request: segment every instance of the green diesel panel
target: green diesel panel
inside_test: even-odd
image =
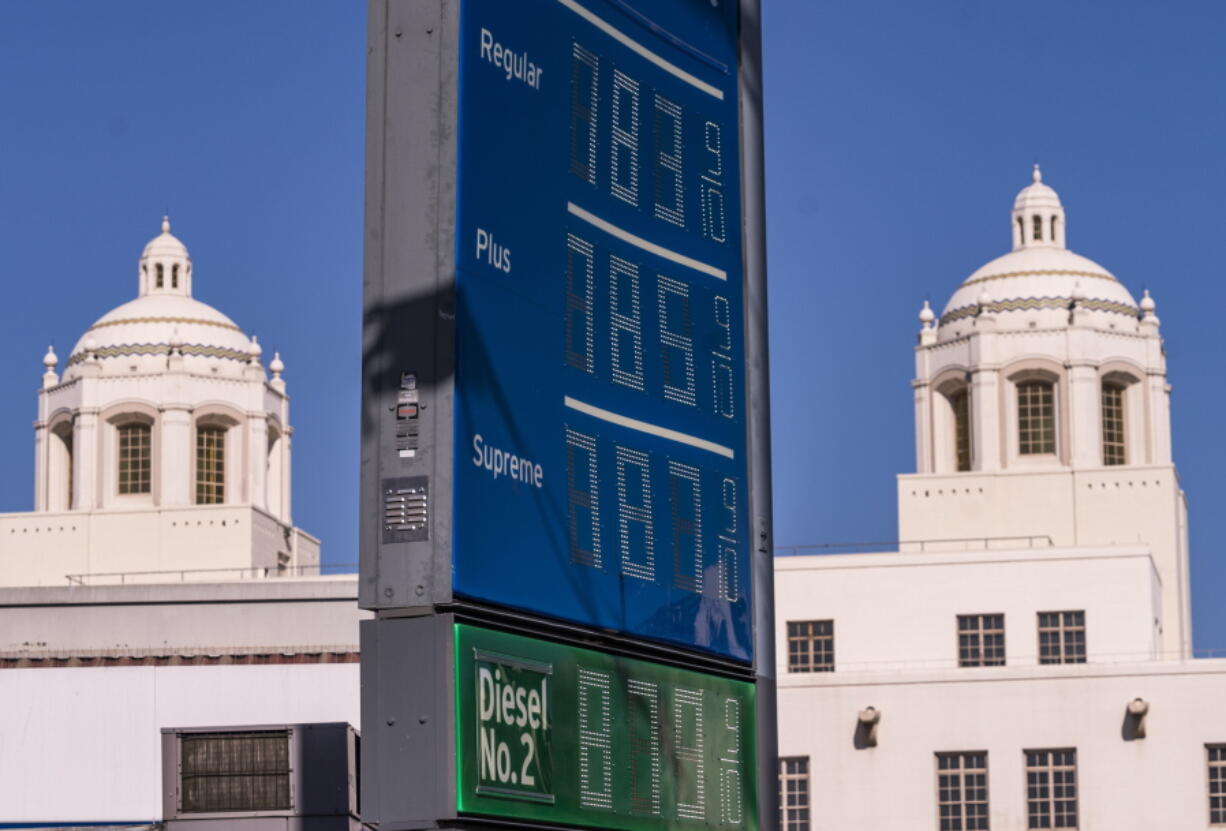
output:
[[[755,691],[750,683],[456,623],[457,810],[462,813],[635,831],[692,826],[757,831]]]

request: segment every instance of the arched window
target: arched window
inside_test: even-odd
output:
[[[955,461],[957,471],[971,471],[971,438],[969,400],[969,395],[966,388],[962,387],[948,396],[953,417]]]
[[[1055,433],[1054,389],[1052,382],[1041,380],[1028,380],[1016,384],[1018,424],[1018,452],[1022,455],[1054,454],[1056,450]]]
[[[1025,229],[1023,220],[1020,216],[1017,218],[1018,230],[1018,240],[1019,244],[1024,244],[1025,238]]]
[[[1042,241],[1042,219],[1037,214],[1033,216],[1033,239],[1037,241]]]
[[[66,511],[73,509],[73,433],[71,421],[62,421],[51,430],[51,448],[48,473],[50,490],[47,510],[53,511],[62,510]]]
[[[164,267],[161,263],[155,264],[155,272],[156,276],[155,281],[155,286],[158,288],[164,288]]]
[[[1111,382],[1103,382],[1101,391],[1102,436],[1103,464],[1108,466],[1115,465],[1123,465],[1127,463],[1124,401],[1125,389],[1122,384]]]
[[[225,500],[225,448],[226,428],[215,425],[200,425],[197,430],[196,455],[196,504],[222,504]]]
[[[1052,215],[1050,222],[1050,235],[1049,239],[1054,242],[1057,238],[1057,234],[1056,230],[1057,224],[1057,215]]]
[[[171,287],[174,288],[178,288],[179,263],[172,264]]]
[[[151,493],[151,426],[138,422],[128,422],[117,427],[118,444],[117,464],[117,492],[122,495]]]

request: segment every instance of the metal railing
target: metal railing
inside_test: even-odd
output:
[[[960,544],[961,548],[952,550],[983,550],[1019,548],[1054,547],[1054,542],[1049,535],[1026,535],[1022,536],[998,536],[912,540],[818,543],[775,547],[776,554],[790,555],[808,551],[835,553],[839,550],[856,550],[873,549],[886,553],[896,553],[905,547],[922,552],[935,550],[948,551],[951,544]]]
[[[70,574],[65,577],[69,584],[83,586],[148,584],[182,582],[204,582],[215,578],[221,580],[272,580],[297,577],[327,576],[354,573],[358,567],[356,563],[326,564],[242,568],[190,569]]]

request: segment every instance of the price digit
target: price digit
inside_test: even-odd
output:
[[[612,195],[634,206],[638,207],[639,173],[638,145],[639,121],[639,82],[618,70],[614,70],[612,94],[611,188]]]
[[[658,691],[658,684],[634,679],[627,679],[627,700],[630,718],[631,788],[631,809],[634,813],[655,816],[661,815],[661,745]]]
[[[720,550],[719,565],[720,595],[723,599],[734,602],[740,598],[738,549],[736,544],[737,530],[737,489],[735,480],[726,477],[721,484],[722,498],[722,506],[725,521],[718,536]]]
[[[700,594],[703,589],[703,559],[700,530],[701,526],[701,497],[699,468],[669,459],[668,466],[672,512],[674,567],[674,585],[678,588]]]
[[[594,271],[594,248],[592,244],[574,234],[568,234],[567,251],[566,311],[565,326],[565,363],[588,374],[594,374],[594,337],[593,314],[595,284]]]
[[[723,177],[724,169],[722,158],[722,140],[721,129],[718,124],[708,121],[704,126],[704,140],[705,148],[711,157],[709,166],[701,176],[700,185],[700,198],[704,236],[721,243],[726,241],[726,221],[723,189],[724,185]]]
[[[682,110],[680,106],[656,93],[654,101],[656,162],[655,167],[655,196],[654,213],[656,217],[684,229],[684,198],[682,172]]]
[[[613,806],[612,767],[611,694],[610,675],[579,667],[578,672],[578,695],[580,801],[581,807],[611,810]]]
[[[570,134],[570,172],[591,185],[596,185],[597,146],[597,121],[599,66],[599,57],[575,42],[572,48]]]
[[[727,732],[726,744],[720,758],[720,772],[719,776],[721,823],[725,825],[739,826],[743,820],[742,788],[743,776],[741,749],[741,714],[739,702],[732,698],[726,698],[723,702],[724,726]]]
[[[652,526],[652,497],[649,470],[649,457],[647,453],[618,446],[616,450],[616,472],[618,499],[619,534],[623,574],[647,581],[655,580],[654,537]]]
[[[666,399],[691,406],[696,404],[692,329],[693,330],[688,284],[659,274],[657,294],[660,334],[660,356],[663,369],[663,394]]]
[[[601,540],[598,493],[597,448],[596,439],[566,427],[565,433],[566,441],[568,507],[568,525],[572,562],[600,569],[602,565]]]
[[[611,322],[610,332],[611,348],[612,381],[640,391],[645,390],[643,360],[641,310],[638,265],[611,254],[609,258]],[[626,369],[627,355],[630,369]]]
[[[703,719],[703,696],[701,691],[678,687],[674,693],[674,748],[676,764],[677,802],[676,809],[678,818],[704,821],[705,817],[705,789]]]

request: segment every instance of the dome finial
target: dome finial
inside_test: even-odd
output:
[[[274,380],[278,380],[285,368],[283,361],[280,357],[279,352],[275,352],[273,359],[269,364],[269,368],[273,375]]]
[[[168,214],[164,214],[161,227],[162,233],[169,233],[170,229],[170,226]]]
[[[1040,167],[1039,163],[1035,162],[1033,166],[1032,177],[1033,182],[1038,183],[1042,182],[1042,176]]]
[[[44,366],[50,371],[54,369],[58,363],[58,357],[54,351],[53,346],[49,345],[47,352],[43,359]]]

